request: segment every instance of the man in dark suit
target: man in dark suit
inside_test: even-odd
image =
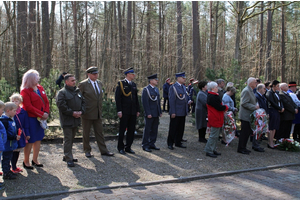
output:
[[[118,113],[117,113],[120,120],[119,133],[117,150],[122,154],[126,154],[125,152],[134,154],[135,152],[131,148],[134,138],[134,134],[135,130],[136,120],[140,113],[139,103],[138,98],[137,92],[137,88],[136,84],[132,81],[135,77],[134,68],[130,68],[124,71],[125,79],[118,82],[115,93],[115,99]],[[127,127],[126,140],[126,144],[125,146],[123,140],[124,138],[124,134]]]
[[[260,83],[260,84],[257,85],[256,90],[255,96],[257,100],[257,102],[259,106],[259,108],[261,108],[265,110],[266,114],[268,114],[268,107],[267,100],[264,95],[266,90],[265,87],[265,85]],[[253,136],[252,139],[252,149],[259,152],[264,152],[264,149],[260,147],[260,145],[255,136]],[[264,135],[261,137],[265,137]]]
[[[149,84],[149,85],[144,88],[142,94],[142,103],[145,113],[145,126],[143,134],[142,146],[144,151],[151,152],[153,151],[150,149],[160,150],[155,144],[157,137],[158,127],[159,123],[159,119],[162,115],[162,113],[160,103],[160,97],[158,88],[156,87],[158,83],[157,74],[153,74],[155,75],[148,76]]]
[[[170,78],[168,78],[167,77],[166,82],[163,86],[163,96],[164,100],[163,107],[163,112],[167,111],[168,113],[169,109],[169,101],[168,99],[169,89],[171,85],[170,82]],[[166,104],[167,102],[167,109],[165,109]]]
[[[186,116],[188,113],[188,106],[191,102],[186,92],[186,88],[185,88],[184,84],[186,80],[185,72],[180,72],[182,73],[177,73],[176,76],[177,82],[172,85],[169,90],[169,98],[170,108],[169,112],[170,116],[170,121],[168,137],[167,141],[168,147],[170,150],[174,150],[173,145],[175,142],[175,146],[178,147],[182,148],[186,148],[186,146],[182,145],[182,139],[184,131],[185,125],[185,120]]]
[[[103,92],[102,87],[102,83],[98,79],[98,68],[93,66],[86,70],[87,74],[88,74],[88,78],[80,82],[79,86],[78,86],[86,102],[86,111],[82,116],[83,138],[83,147],[86,157],[92,157],[91,152],[91,147],[89,143],[89,139],[91,126],[93,126],[94,131],[97,144],[102,155],[111,156],[115,155],[113,153],[109,152],[106,146],[104,137],[102,131],[102,94]]]
[[[299,113],[298,112],[298,108],[289,94],[287,93],[288,89],[288,85],[286,83],[282,83],[279,85],[280,89],[279,95],[282,102],[284,108],[284,112],[282,113],[280,113],[280,127],[278,133],[277,135],[276,133],[276,138],[277,140],[283,138],[290,138],[290,134],[292,126],[292,122],[295,118],[295,114]]]

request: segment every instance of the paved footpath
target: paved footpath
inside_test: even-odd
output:
[[[145,186],[132,187],[128,188],[109,189],[65,195],[43,198],[50,200],[58,199],[83,200],[106,199],[112,199],[117,200],[121,199],[132,200],[138,199],[147,200],[153,199],[157,200],[161,199],[165,200],[184,199],[188,199],[192,200],[199,199],[228,199],[232,200],[237,199],[256,199],[254,200],[263,199],[278,199],[282,200],[285,199],[289,200],[296,199],[300,199],[300,166],[292,167],[276,169],[265,171],[260,171],[250,172],[228,176],[198,180],[189,182],[164,184]]]

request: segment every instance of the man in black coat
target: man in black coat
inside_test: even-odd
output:
[[[295,114],[299,113],[298,112],[298,108],[289,94],[287,93],[288,89],[288,85],[286,83],[282,83],[279,85],[280,89],[279,95],[284,107],[284,112],[280,114],[280,127],[278,133],[277,135],[276,133],[276,138],[277,140],[283,138],[290,138],[290,134],[292,125],[292,122],[295,118]]]
[[[130,148],[133,142],[136,122],[137,117],[139,116],[140,112],[138,97],[137,92],[137,88],[136,84],[132,81],[135,77],[134,68],[130,68],[124,71],[125,79],[118,82],[115,93],[115,98],[117,109],[119,119],[120,117],[119,134],[117,150],[122,154],[126,154],[125,152],[134,154],[135,152]],[[126,145],[123,144],[124,134],[127,127],[126,140]]]
[[[163,105],[163,112],[166,112],[164,111],[168,112],[169,110],[169,98],[168,100],[169,89],[171,85],[170,82],[170,78],[168,78],[167,77],[166,82],[163,86],[163,96],[164,100]],[[167,109],[165,109],[166,104],[167,102]]]
[[[142,103],[145,113],[145,126],[143,134],[142,146],[144,151],[151,152],[153,151],[150,149],[160,150],[155,144],[157,137],[159,121],[159,117],[163,116],[162,115],[161,107],[160,102],[160,97],[158,88],[156,87],[158,83],[157,74],[153,74],[155,75],[148,76],[149,84],[149,85],[144,88],[142,94]]]

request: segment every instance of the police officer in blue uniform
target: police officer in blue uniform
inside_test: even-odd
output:
[[[169,90],[169,100],[170,108],[169,112],[170,116],[170,121],[168,137],[167,141],[168,147],[170,150],[174,150],[173,145],[175,142],[175,146],[178,147],[182,148],[186,148],[186,146],[182,145],[182,139],[184,131],[185,125],[185,120],[186,116],[188,113],[188,106],[191,102],[191,101],[188,96],[184,84],[186,80],[185,72],[179,72],[181,73],[176,73],[176,76],[177,82],[172,85]]]
[[[159,91],[157,87],[158,81],[157,74],[152,74],[154,75],[148,76],[149,85],[144,88],[142,94],[142,104],[144,109],[145,115],[145,128],[144,128],[142,144],[143,150],[148,152],[152,152],[152,150],[150,149],[160,150],[160,148],[156,147],[155,144],[157,137],[159,121],[159,117],[163,116],[162,115]]]
[[[124,71],[125,79],[118,82],[115,93],[115,99],[117,108],[118,116],[120,120],[119,131],[118,144],[117,148],[120,154],[126,154],[125,152],[133,154],[136,153],[130,148],[133,142],[136,122],[136,120],[140,113],[139,100],[138,102],[137,88],[136,84],[132,81],[135,77],[134,68],[129,68]],[[126,140],[126,144],[125,146],[123,140],[124,138],[124,134],[127,127]]]

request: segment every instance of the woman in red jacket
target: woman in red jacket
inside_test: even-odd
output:
[[[34,169],[30,164],[29,160],[29,156],[33,147],[33,154],[32,165],[39,167],[43,167],[43,164],[38,162],[38,156],[40,149],[41,141],[44,136],[44,130],[41,126],[39,120],[45,120],[48,118],[49,108],[49,102],[47,97],[45,91],[42,86],[38,84],[40,79],[39,74],[36,70],[30,69],[23,75],[21,89],[21,94],[23,98],[23,109],[27,111],[29,118],[29,134],[30,138],[24,149],[24,158],[23,167],[27,169]]]
[[[228,110],[228,106],[227,105],[223,105],[221,99],[218,94],[218,86],[216,82],[211,82],[207,84],[208,93],[207,98],[208,121],[211,127],[211,130],[209,138],[205,147],[206,156],[212,157],[216,158],[217,156],[222,154],[216,151],[216,144],[217,144],[220,133],[220,131],[224,123],[224,112]]]

